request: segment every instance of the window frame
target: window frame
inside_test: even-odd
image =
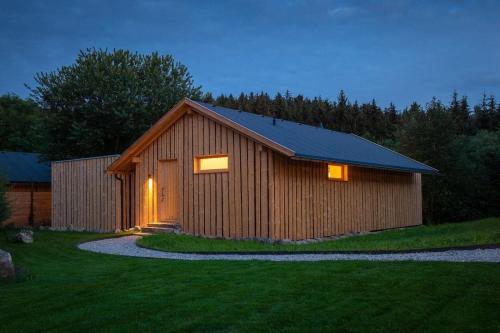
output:
[[[346,182],[349,180],[348,173],[348,165],[344,164],[334,163],[328,163],[327,166],[327,176],[328,180],[333,181],[341,181]],[[330,177],[330,166],[337,166],[341,167],[341,178],[334,178]]]
[[[193,170],[194,174],[201,174],[220,173],[229,172],[230,161],[229,160],[229,155],[227,154],[212,154],[210,155],[200,155],[194,156],[193,163]],[[215,158],[219,158],[221,157],[226,157],[227,159],[227,168],[223,169],[200,170],[200,160],[205,159]]]

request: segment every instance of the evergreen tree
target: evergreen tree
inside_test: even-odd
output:
[[[202,102],[209,103],[214,103],[214,99],[212,93],[208,92],[204,94],[203,95],[201,99]]]
[[[469,121],[470,123],[469,114],[469,110],[467,98],[465,95],[459,101],[458,97],[458,93],[454,90],[452,97],[449,108],[458,134],[462,135],[466,133],[470,128]]]
[[[360,123],[361,118],[360,109],[357,101],[355,101],[354,104],[350,105],[347,108],[344,117],[345,117],[344,130],[344,131],[353,133],[358,134],[362,134],[360,130]]]
[[[489,98],[489,102],[485,94],[483,94],[481,105],[476,105],[474,108],[474,114],[475,126],[476,130],[492,130],[494,126],[493,125],[494,121],[493,121],[495,110],[494,104],[495,106],[494,98],[492,97]]]
[[[345,116],[349,103],[347,97],[344,92],[345,91],[341,90],[338,96],[337,101],[334,105],[334,114],[333,125],[334,129],[341,131],[345,130]]]
[[[287,119],[289,118],[286,101],[284,97],[278,92],[275,96],[273,101],[271,101],[272,105],[272,107],[271,105],[272,113],[276,115],[277,118],[283,119]]]
[[[391,102],[388,107],[384,110],[384,116],[386,125],[385,126],[385,136],[390,139],[394,139],[394,136],[397,128],[400,124],[400,116],[397,111],[395,105]]]
[[[383,141],[386,137],[385,129],[386,125],[384,115],[381,109],[377,105],[374,99],[371,103],[363,104],[361,106],[361,111],[363,122],[362,131],[363,129],[363,136],[375,141],[379,142]]]
[[[449,171],[450,163],[453,159],[454,154],[452,144],[456,136],[456,132],[452,115],[435,97],[427,106],[424,113],[415,102],[403,116],[404,120],[400,140],[400,146],[403,153],[420,161],[436,168],[445,174]],[[448,187],[448,178],[444,177],[424,177],[423,186],[423,190],[425,193],[423,204],[426,220],[433,223],[439,221],[448,216],[448,212],[454,203]]]
[[[496,121],[497,117],[496,113],[498,109],[497,110],[497,106],[494,95],[490,95],[489,99],[488,97],[487,108],[488,122],[488,126],[487,130],[491,131],[497,129],[498,127]]]

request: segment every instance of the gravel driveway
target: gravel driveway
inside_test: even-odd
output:
[[[460,262],[500,262],[500,249],[449,250],[440,252],[393,253],[389,254],[342,254],[338,253],[326,254],[197,254],[166,252],[148,249],[137,246],[135,241],[142,236],[127,236],[100,240],[83,243],[78,246],[80,249],[94,252],[126,256],[149,258],[187,260],[253,260],[276,261],[325,261],[348,260],[389,261],[437,261]]]

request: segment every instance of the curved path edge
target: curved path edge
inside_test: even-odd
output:
[[[133,235],[114,238],[110,238],[82,243],[78,245],[79,249],[100,253],[133,257],[179,260],[188,260],[192,261],[207,260],[234,260],[238,261],[251,260],[274,261],[328,261],[351,260],[380,261],[434,261],[457,262],[500,262],[500,248],[494,248],[463,250],[450,250],[439,252],[432,251],[428,252],[424,251],[420,252],[402,253],[368,254],[339,253],[295,254],[203,254],[189,253],[167,252],[145,248],[137,245],[136,240],[142,236]]]

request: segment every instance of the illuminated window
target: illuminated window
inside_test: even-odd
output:
[[[221,172],[228,171],[228,155],[219,155],[217,156],[206,156],[196,157],[194,160],[194,173],[198,173]]]
[[[348,166],[346,165],[332,164],[328,164],[328,178],[332,180],[347,181],[348,179]]]

